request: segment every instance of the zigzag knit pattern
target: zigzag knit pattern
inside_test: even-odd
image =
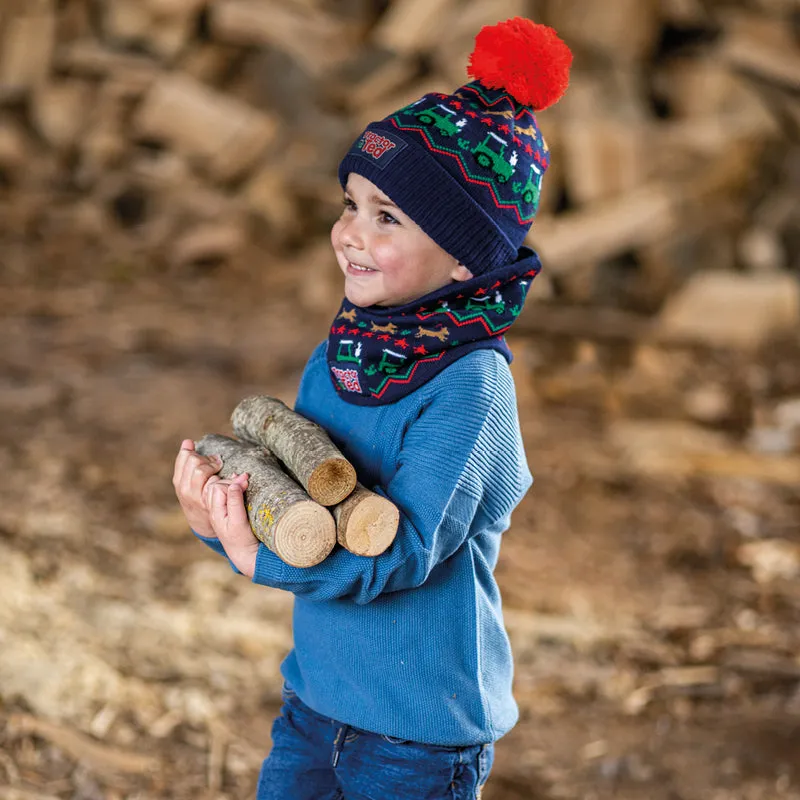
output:
[[[549,164],[549,150],[530,108],[518,105],[506,91],[487,89],[475,80],[450,95],[439,93],[429,94],[397,111],[389,118],[399,130],[416,132],[430,152],[451,158],[450,171],[458,178],[476,186],[483,187],[496,208],[515,209],[520,225],[532,222],[538,208],[542,177]]]

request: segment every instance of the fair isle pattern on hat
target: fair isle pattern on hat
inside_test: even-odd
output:
[[[469,183],[486,188],[493,203],[499,209],[515,209],[519,225],[532,222],[538,208],[542,177],[549,164],[549,151],[531,110],[520,106],[504,91],[487,89],[476,81],[462,87],[452,95],[438,93],[426,95],[392,115],[389,120],[401,131],[417,131],[428,149],[439,155],[452,157],[460,172],[459,178]]]

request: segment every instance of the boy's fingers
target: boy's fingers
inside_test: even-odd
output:
[[[187,463],[186,469],[188,472],[188,482],[191,488],[195,491],[201,491],[207,482],[213,479],[219,480],[217,474],[221,467],[212,463],[204,457],[198,457],[197,460],[192,460]]]
[[[241,487],[235,483],[230,485],[227,495],[227,514],[231,523],[235,525],[249,525],[248,518],[243,499],[243,495]]]
[[[175,485],[180,481],[187,462],[191,453],[194,452],[194,442],[190,439],[184,439],[177,455],[175,462],[173,477],[173,484]]]
[[[211,475],[201,488],[201,497],[205,505],[209,508],[213,508],[214,496],[217,490],[224,492],[223,485],[223,481],[215,475]]]
[[[218,482],[211,487],[211,515],[221,522],[227,515],[227,501],[225,489]]]

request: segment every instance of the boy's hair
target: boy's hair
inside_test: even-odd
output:
[[[533,221],[538,206],[542,177],[549,164],[549,152],[533,113],[554,104],[566,90],[572,58],[570,50],[552,28],[518,17],[493,26],[486,26],[479,32],[467,71],[475,79],[450,94],[430,93],[379,121],[370,123],[339,164],[339,180],[345,188],[349,172],[356,172],[374,183],[439,245],[477,275],[514,261]]]

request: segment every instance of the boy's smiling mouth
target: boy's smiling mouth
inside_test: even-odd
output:
[[[375,269],[358,265],[352,262],[348,261],[347,263],[349,272],[351,270],[363,274],[377,271]]]

